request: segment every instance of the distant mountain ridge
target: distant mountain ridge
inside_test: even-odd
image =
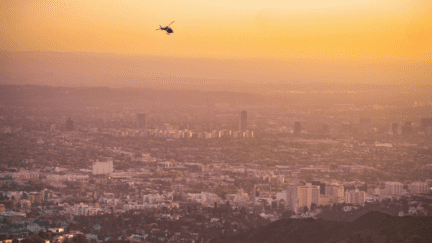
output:
[[[248,92],[283,92],[316,90],[321,91],[363,91],[374,90],[398,92],[402,92],[401,87],[430,86],[430,82],[418,82],[397,79],[401,78],[397,76],[390,82],[379,82],[370,77],[366,77],[362,80],[353,81],[355,74],[358,70],[358,65],[353,66],[353,72],[342,71],[346,74],[338,74],[339,79],[326,77],[318,71],[322,65],[316,63],[311,66],[298,60],[297,68],[283,75],[275,73],[286,69],[285,62],[266,60],[251,60],[196,58],[183,58],[142,55],[128,55],[103,53],[55,52],[47,52],[24,51],[22,52],[0,52],[0,84],[24,84],[62,86],[79,86],[140,87],[159,86],[167,88],[178,87],[205,90],[222,90]],[[303,75],[295,74],[296,69],[305,69]],[[418,72],[420,76],[430,77],[427,72]],[[388,75],[395,76],[393,71],[389,71]],[[383,72],[378,72],[378,76],[385,76]],[[316,73],[315,77],[307,77],[312,73]],[[342,80],[339,76],[348,76]]]
[[[255,230],[230,237],[218,239],[213,239],[211,243],[273,243],[277,242],[310,243],[358,243],[362,242],[367,243],[412,242],[431,242],[432,236],[432,217],[401,217],[393,216],[376,211],[373,211],[365,214],[353,222],[341,222],[310,219],[284,219],[276,221],[264,227]]]

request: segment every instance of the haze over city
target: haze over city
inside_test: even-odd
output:
[[[152,0],[0,0],[0,243],[123,243],[144,242],[173,243],[270,243],[277,242],[352,243],[429,242],[432,227],[432,2],[425,0],[404,0],[382,1],[360,0],[246,1]]]
[[[27,77],[39,72],[55,73],[60,72],[67,76],[71,83],[90,86],[111,85],[121,86],[140,85],[142,80],[158,76],[166,80],[195,78],[239,81],[248,83],[265,82],[308,82],[343,83],[429,84],[431,75],[432,5],[430,1],[422,0],[415,1],[399,0],[389,2],[360,0],[342,1],[320,1],[308,0],[297,3],[289,2],[268,1],[261,3],[252,1],[174,1],[119,1],[115,0],[77,1],[73,0],[53,1],[1,1],[1,34],[2,66],[1,73],[6,76]],[[128,76],[129,81],[111,81],[103,82],[96,79],[83,82],[74,78],[72,73],[92,75],[119,75]],[[173,21],[174,34],[168,36],[155,30],[160,25],[164,26]],[[33,52],[51,52],[41,55]],[[56,85],[55,80],[45,84]]]

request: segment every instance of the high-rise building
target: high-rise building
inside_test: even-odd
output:
[[[297,195],[298,199],[298,206],[300,209],[305,207],[306,205],[309,209],[310,208],[312,203],[317,204],[315,205],[319,206],[320,190],[320,186],[314,186],[310,183],[306,183],[306,185],[304,186],[298,186],[298,191]]]
[[[372,122],[372,118],[368,117],[360,117],[359,122],[359,132],[363,134],[371,133],[373,129]]]
[[[359,189],[355,189],[355,190],[346,191],[345,194],[345,203],[352,204],[364,204],[365,202],[366,196],[366,192],[362,191],[359,191]]]
[[[305,183],[307,184],[303,186],[293,185],[288,186],[286,190],[286,207],[287,207],[297,213],[303,209],[306,205],[309,209],[313,203],[318,206],[320,205],[320,186],[315,186],[310,183]]]
[[[397,123],[392,123],[392,134],[394,135],[398,135],[399,124]]]
[[[325,206],[338,203],[338,197],[336,196],[330,196],[320,195],[320,204],[321,206]]]
[[[432,126],[428,127],[427,126],[425,133],[426,136],[432,136]]]
[[[66,122],[66,131],[73,131],[74,129],[74,124],[72,120],[70,119],[72,118],[68,118],[68,120]]]
[[[137,129],[140,129],[147,130],[147,118],[145,113],[137,113],[137,118],[136,125]]]
[[[242,110],[240,113],[239,127],[239,131],[244,132],[247,130],[247,112],[246,110]]]
[[[412,122],[408,121],[402,126],[402,135],[407,136],[405,135],[410,135],[414,134],[414,127],[412,126]]]
[[[56,125],[55,124],[51,124],[50,128],[50,132],[55,132],[56,128]]]
[[[403,184],[399,182],[385,182],[385,195],[388,196],[397,195],[401,195],[402,193],[403,188]]]
[[[419,182],[412,182],[409,187],[411,193],[427,193],[429,190],[428,185],[427,183]]]
[[[286,192],[285,207],[297,213],[298,208],[297,191],[297,185],[290,185],[286,188]]]
[[[325,188],[325,195],[328,196],[337,196],[339,198],[344,197],[344,186],[342,185],[326,185]]]
[[[296,134],[300,134],[301,132],[301,123],[299,122],[295,122],[294,125],[294,129],[293,133]]]
[[[423,132],[426,132],[426,130],[428,127],[432,127],[432,118],[421,118],[421,128]]]
[[[320,194],[322,195],[326,194],[325,193],[326,184],[324,183],[319,182],[321,181],[312,181],[312,183],[311,181],[312,185],[316,186],[320,186]]]

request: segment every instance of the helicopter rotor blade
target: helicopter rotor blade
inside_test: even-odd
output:
[[[172,21],[168,26],[167,24],[167,27],[171,25],[171,24],[175,22],[176,21]]]

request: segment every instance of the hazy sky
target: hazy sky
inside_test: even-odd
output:
[[[125,53],[175,57],[228,58],[251,60],[260,59],[260,69],[264,72],[269,71],[285,75],[283,65],[275,68],[269,65],[266,69],[264,60],[310,63],[316,66],[324,65],[326,70],[317,70],[321,72],[333,72],[331,78],[341,78],[336,70],[343,66],[342,72],[358,71],[355,63],[360,61],[362,65],[372,65],[371,69],[382,68],[383,63],[389,67],[386,72],[409,77],[421,75],[419,82],[427,84],[427,76],[431,74],[432,26],[432,0],[390,0],[386,1],[358,0],[318,0],[284,1],[268,0],[262,1],[222,0],[42,0],[0,0],[0,51],[36,51]],[[166,25],[175,20],[172,26],[174,34],[168,36],[163,32],[154,30],[160,25]],[[245,64],[238,66],[245,72],[252,71],[259,64],[249,65]],[[292,71],[294,76],[302,76],[299,72]],[[345,69],[345,63],[350,63],[350,69]]]

